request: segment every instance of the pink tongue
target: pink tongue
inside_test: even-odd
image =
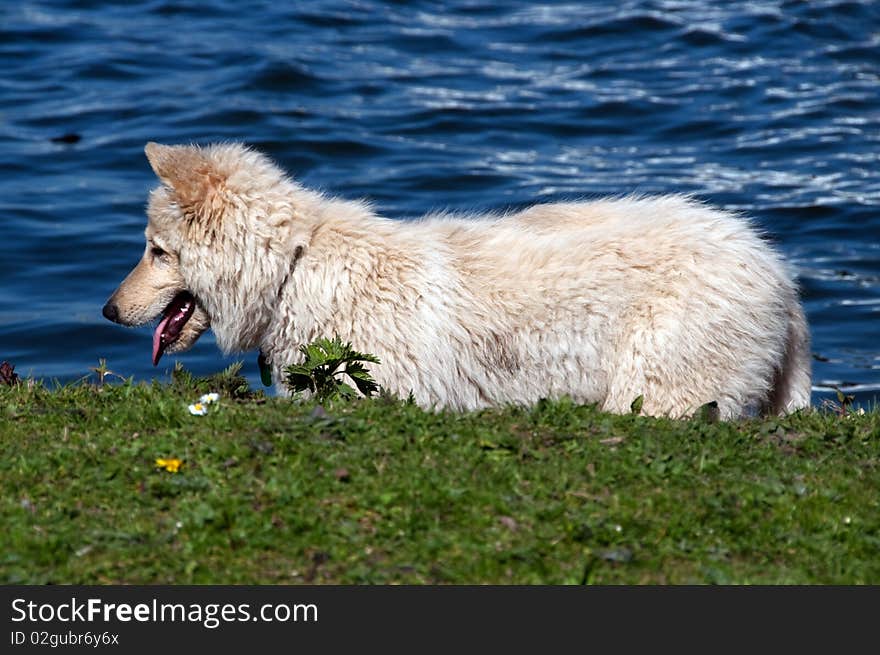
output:
[[[169,313],[168,315],[163,317],[157,326],[154,332],[153,338],[152,355],[153,365],[156,366],[164,351],[161,341],[163,332],[173,313]]]

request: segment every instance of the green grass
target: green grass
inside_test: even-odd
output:
[[[33,383],[0,388],[0,583],[263,583],[638,583],[880,583],[880,412],[843,417],[816,409],[781,419],[720,423],[614,416],[564,401],[467,414],[429,413],[409,404],[376,398],[325,407],[250,394],[232,374],[199,381],[179,372],[172,385],[73,385],[50,390]],[[212,389],[223,395],[206,416],[190,416],[187,405]],[[184,459],[178,474],[156,467],[156,458]]]

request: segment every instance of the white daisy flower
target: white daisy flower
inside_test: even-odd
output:
[[[217,392],[213,392],[202,395],[199,402],[203,404],[210,404],[219,401],[220,396]]]
[[[193,415],[200,416],[207,414],[208,408],[201,402],[190,404],[188,407],[189,412]]]

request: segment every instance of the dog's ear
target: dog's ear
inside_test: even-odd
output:
[[[145,153],[151,166],[161,181],[172,189],[182,207],[201,215],[200,209],[210,205],[213,196],[223,181],[210,160],[200,148],[193,146],[168,146],[149,141],[145,147]]]

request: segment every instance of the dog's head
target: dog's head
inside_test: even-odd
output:
[[[149,142],[144,152],[162,184],[150,194],[145,248],[142,258],[103,307],[104,317],[127,326],[143,325],[159,317],[153,338],[152,360],[155,366],[164,353],[188,350],[205,330],[212,327],[223,351],[255,349],[272,316],[280,285],[290,272],[294,253],[304,245],[305,233],[298,228],[291,196],[297,187],[267,158],[239,144],[224,144],[203,148],[192,146],[165,146]]]

